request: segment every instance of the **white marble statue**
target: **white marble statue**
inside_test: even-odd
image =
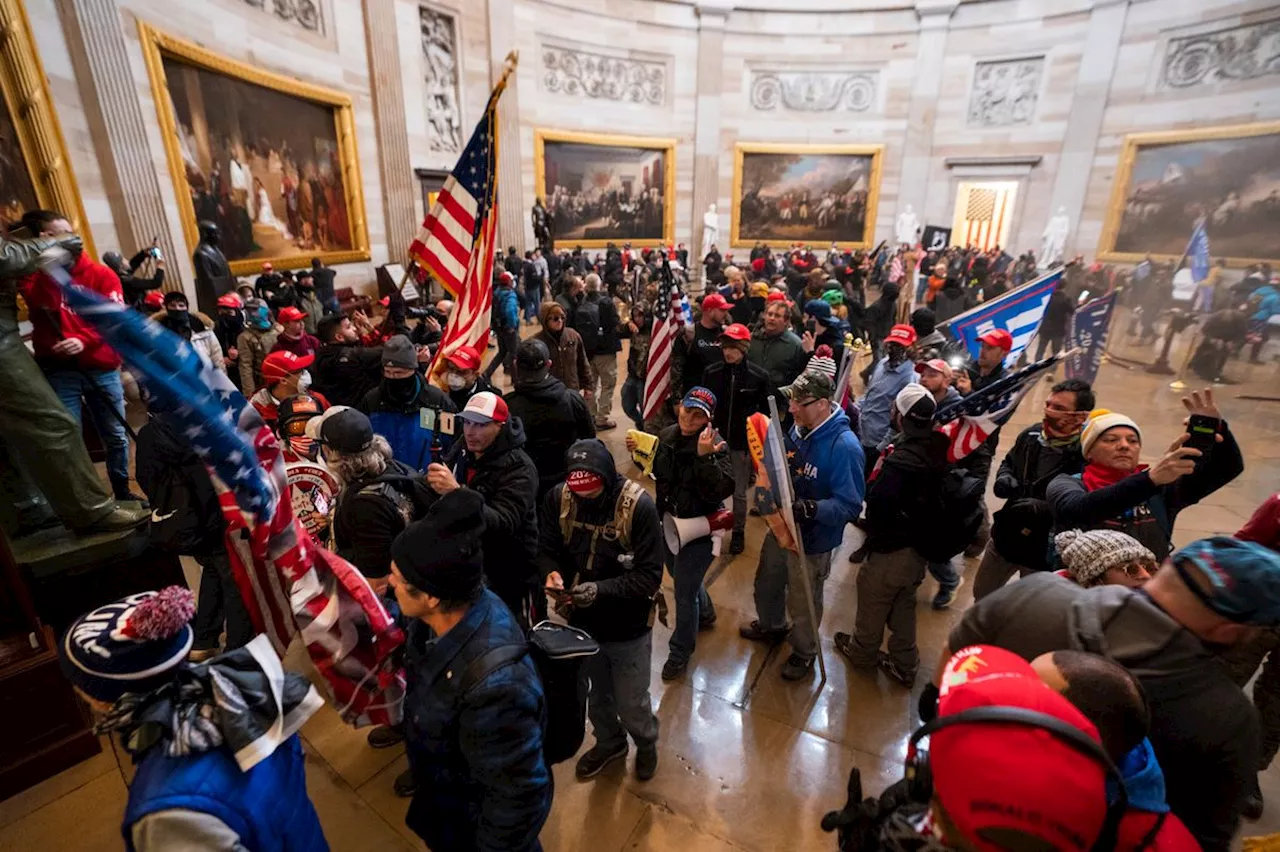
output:
[[[1042,242],[1041,251],[1038,261],[1041,268],[1047,268],[1061,259],[1065,248],[1066,241],[1070,231],[1071,223],[1064,207],[1060,206],[1057,212],[1049,221],[1042,235]]]
[[[920,229],[920,222],[913,210],[912,205],[908,204],[903,212],[897,218],[895,228],[895,239],[900,244],[915,245]]]
[[[703,234],[702,247],[704,254],[709,251],[711,246],[719,243],[719,222],[716,203],[711,203],[703,217]]]

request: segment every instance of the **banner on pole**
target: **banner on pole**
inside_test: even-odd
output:
[[[1068,378],[1081,379],[1092,384],[1096,379],[1107,340],[1116,297],[1115,292],[1087,302],[1077,310],[1073,317],[1068,349],[1079,350],[1066,360],[1065,373]]]

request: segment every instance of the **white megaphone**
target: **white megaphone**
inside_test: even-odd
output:
[[[732,529],[734,520],[732,511],[728,509],[721,509],[706,516],[691,518],[676,518],[668,514],[664,516],[663,525],[666,544],[672,554],[678,554],[682,547],[694,541],[708,536],[721,534]]]

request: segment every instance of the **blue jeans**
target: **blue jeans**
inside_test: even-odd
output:
[[[90,415],[106,450],[108,477],[114,486],[123,483],[127,485],[129,478],[129,438],[123,423],[125,412],[123,388],[119,371],[81,371],[73,369],[55,369],[47,372],[46,377],[53,390],[68,411],[78,422],[82,422],[83,405],[87,404]]]
[[[650,694],[652,655],[652,632],[648,631],[642,636],[631,640],[616,642],[600,642],[600,652],[586,660],[586,668],[590,681],[588,713],[593,728],[597,746],[609,751],[626,745],[628,733],[638,747],[654,746],[658,738],[659,723],[652,709]]]
[[[938,583],[941,591],[950,592],[960,584],[960,576],[954,559],[944,562],[932,562],[927,565],[928,571]]]
[[[540,282],[538,285],[530,287],[526,284],[526,291],[523,298],[524,302],[524,317],[526,321],[531,320],[538,317],[542,291]]]
[[[666,553],[666,563],[673,578],[676,616],[676,624],[669,643],[670,657],[678,661],[687,661],[692,655],[696,646],[696,637],[700,622],[715,618],[715,609],[703,583],[706,574],[713,561],[712,540],[709,536],[685,545],[678,554]]]
[[[624,413],[634,422],[637,429],[643,430],[643,419],[641,407],[643,399],[644,387],[643,380],[628,376],[623,383],[621,391],[621,402]]]

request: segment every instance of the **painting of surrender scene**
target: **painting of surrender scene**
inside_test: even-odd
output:
[[[849,247],[868,247],[872,240],[879,183],[881,150],[879,146],[800,146],[743,144],[737,145],[732,244],[749,245],[759,241],[783,245],[797,242],[824,244],[836,242]]]

